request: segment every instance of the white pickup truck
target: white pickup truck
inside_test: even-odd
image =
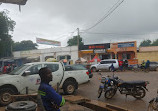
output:
[[[87,70],[80,70],[79,73],[81,74],[72,73],[74,72],[68,73],[70,72],[65,71],[65,68],[63,64],[59,62],[36,62],[32,63],[29,63],[25,64],[18,68],[12,71],[11,73],[7,74],[0,75],[0,104],[2,105],[6,105],[12,101],[11,96],[13,94],[26,94],[26,89],[28,89],[28,94],[37,93],[38,88],[40,83],[40,78],[38,74],[39,69],[43,67],[49,67],[52,71],[53,77],[53,81],[49,83],[54,87],[58,86],[57,85],[57,83],[59,83],[59,87],[62,88],[65,94],[73,94],[78,87],[78,84],[81,84],[89,81],[89,77],[87,73]]]

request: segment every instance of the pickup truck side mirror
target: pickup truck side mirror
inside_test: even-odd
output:
[[[27,76],[31,74],[31,71],[25,71],[23,74],[23,76]]]

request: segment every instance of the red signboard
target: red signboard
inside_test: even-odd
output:
[[[89,49],[104,49],[105,48],[104,45],[100,45],[102,46],[89,46]]]

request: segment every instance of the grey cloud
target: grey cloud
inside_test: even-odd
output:
[[[22,6],[22,12],[18,11],[18,5],[1,5],[0,10],[6,9],[10,10],[10,15],[17,23],[15,30],[13,39],[17,41],[25,39],[29,39],[35,41],[36,36],[54,40],[60,40],[65,47],[66,41],[70,38],[68,33],[74,31],[78,26],[81,30],[86,29],[90,27],[104,15],[118,0],[29,0],[25,6]],[[95,43],[109,42],[113,42],[131,40],[138,40],[138,43],[143,40],[149,38],[153,40],[157,38],[157,34],[152,34],[158,32],[158,17],[157,13],[158,9],[157,4],[158,6],[158,0],[124,0],[124,2],[108,17],[94,28],[88,31],[91,32],[114,33],[117,33],[112,35],[106,34],[81,34],[86,44]],[[134,34],[132,35],[126,35],[128,34]],[[62,34],[64,36],[58,36]]]

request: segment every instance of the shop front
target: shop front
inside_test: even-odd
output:
[[[138,63],[137,56],[137,46],[136,41],[131,41],[129,42],[122,42],[114,43],[98,44],[86,45],[84,46],[85,50],[83,50],[79,51],[79,57],[81,57],[87,60],[88,61],[92,60],[96,55],[100,60],[109,59],[127,60],[128,60],[129,65],[133,65]]]
[[[103,44],[96,44],[84,45],[84,50],[79,51],[79,57],[81,57],[87,60],[88,61],[92,60],[96,55],[100,60],[106,59],[110,59],[111,57],[111,56],[108,52],[107,54],[107,49],[110,48],[110,43],[107,43]]]
[[[138,60],[136,59],[137,57],[137,46],[136,41],[133,41],[129,42],[125,42],[111,43],[109,51],[108,49],[107,52],[112,53],[112,57],[113,59],[124,60],[128,60],[129,65],[133,65],[138,63]]]

